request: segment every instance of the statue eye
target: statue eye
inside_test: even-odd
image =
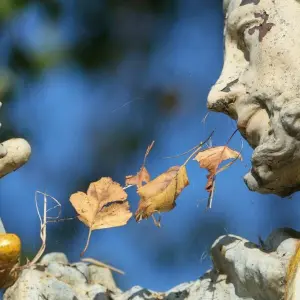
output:
[[[244,41],[244,43],[247,39],[248,34],[248,30],[252,28],[253,26],[253,22],[249,23],[247,23],[242,26],[240,26],[238,30],[238,35],[240,39],[241,37]]]
[[[250,23],[248,23],[244,25],[239,27],[237,31],[237,48],[243,52],[245,60],[250,61],[250,50],[249,52],[250,47],[249,42],[247,42],[248,28],[250,28],[252,24]]]
[[[237,45],[238,49],[242,51],[244,54],[245,59],[248,61],[250,61],[250,49],[252,44],[251,35],[249,34],[249,30],[254,27],[257,23],[257,20],[253,19],[253,20],[246,22],[241,25],[237,28],[237,40],[238,38]]]

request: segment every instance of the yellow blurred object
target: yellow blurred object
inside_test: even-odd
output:
[[[0,262],[17,262],[19,258],[21,250],[21,242],[20,238],[16,235],[15,234],[3,233],[5,234],[0,234]]]
[[[6,288],[14,283],[17,278],[17,272],[11,272],[13,267],[19,264],[19,260],[21,251],[21,240],[17,235],[13,234],[5,233],[1,233],[0,236],[0,288]]]
[[[297,244],[294,255],[290,258],[289,266],[288,266],[286,278],[286,287],[284,300],[295,300],[299,299],[299,295],[300,291],[299,287],[300,277],[300,241],[298,241]]]

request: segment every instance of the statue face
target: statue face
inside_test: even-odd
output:
[[[212,110],[225,113],[237,121],[237,125],[240,132],[254,149],[252,160],[252,170],[244,177],[249,189],[263,193],[273,193],[282,196],[288,195],[300,189],[300,28],[299,24],[300,16],[300,1],[296,0],[224,0],[224,6],[226,10],[225,31],[225,54],[223,70],[220,77],[209,93],[208,100],[208,108]]]

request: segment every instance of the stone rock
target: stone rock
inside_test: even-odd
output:
[[[4,299],[10,300],[33,299],[31,300],[45,299],[68,300],[72,300],[77,299],[76,291],[72,289],[69,285],[46,273],[44,268],[40,267],[25,270],[22,272],[17,282],[10,288],[5,292]]]
[[[112,276],[112,274],[109,269],[103,268],[93,265],[89,265],[88,268],[89,275],[89,279],[90,283],[94,284],[98,284],[102,285],[106,287],[110,290],[115,292],[119,290],[118,289]]]
[[[68,260],[67,256],[63,253],[57,252],[53,252],[48,254],[47,254],[43,256],[40,262],[40,263],[44,265],[48,265],[49,263],[54,262],[65,264],[68,264]]]
[[[91,300],[110,299],[110,294],[115,292],[121,292],[117,288],[112,276],[109,270],[96,266],[90,266],[81,262],[69,264],[66,256],[62,253],[51,253],[44,256],[38,264],[22,271],[16,283],[5,292],[4,299],[9,300],[33,300],[44,299],[67,300]]]
[[[177,300],[191,300],[200,299],[223,300],[280,300],[286,295],[285,299],[294,300],[298,297],[297,285],[291,281],[287,275],[291,267],[291,263],[295,257],[299,258],[295,265],[299,265],[300,257],[300,233],[291,229],[285,228],[274,231],[265,241],[258,245],[240,237],[233,235],[220,236],[211,247],[211,255],[214,267],[197,280],[179,285],[165,292],[155,292],[142,287],[136,286],[125,292],[118,289],[109,270],[93,265],[88,265],[81,262],[69,264],[67,258],[61,253],[53,253],[45,255],[39,264],[23,271],[15,284],[5,292],[4,300],[36,300],[40,299],[73,300]],[[295,268],[293,279],[300,275],[300,269]]]
[[[26,140],[19,138],[13,138],[2,143],[1,146],[2,148],[6,149],[7,152],[5,156],[0,159],[0,178],[16,170],[22,166],[29,160],[31,153],[31,148],[29,144]]]

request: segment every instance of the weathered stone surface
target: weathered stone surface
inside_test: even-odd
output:
[[[22,166],[29,160],[31,153],[31,148],[29,144],[26,140],[19,138],[15,138],[6,141],[1,144],[6,150],[7,152],[5,156],[1,158],[0,159],[0,178],[14,171]]]
[[[254,149],[252,160],[252,169],[245,177],[245,181],[250,190],[262,193],[271,193],[283,196],[287,196],[300,189],[300,71],[300,59],[299,55],[300,47],[300,29],[299,25],[300,9],[300,2],[295,0],[284,1],[280,0],[224,0],[224,7],[226,15],[225,30],[225,54],[223,70],[217,82],[212,88],[208,97],[208,108],[212,110],[225,113],[237,121],[237,125],[240,132]]]
[[[155,292],[139,286],[134,287],[124,293],[117,288],[109,270],[93,265],[87,265],[81,262],[69,265],[64,255],[58,253],[48,254],[42,259],[43,263],[23,271],[17,282],[5,292],[4,300],[36,300],[40,299],[89,300],[150,300],[190,300],[201,299],[224,300],[281,300],[286,293],[286,299],[298,299],[296,286],[293,280],[288,284],[293,287],[287,294],[287,274],[300,243],[299,241],[300,233],[290,229],[280,229],[273,232],[262,245],[257,245],[237,236],[231,235],[222,236],[216,240],[211,249],[211,256],[215,267],[194,282],[184,283],[166,292]],[[300,270],[295,268],[293,278],[299,276]]]
[[[94,265],[89,265],[88,268],[89,279],[90,283],[103,285],[104,286],[108,288],[110,290],[114,292],[115,292],[119,291],[112,276],[112,274],[108,269],[104,268],[100,268]]]
[[[116,287],[114,280],[109,270],[96,266],[88,266],[87,264],[80,262],[73,264],[69,264],[66,256],[62,253],[51,253],[44,256],[39,264],[23,271],[15,284],[6,291],[3,299],[17,300],[24,299],[37,300],[42,299],[69,300],[89,300],[110,299],[109,293],[120,292]]]
[[[43,256],[40,262],[41,264],[46,265],[47,265],[52,262],[60,263],[64,264],[68,264],[68,260],[67,256],[63,253],[57,252],[53,252],[48,254],[47,254]]]

